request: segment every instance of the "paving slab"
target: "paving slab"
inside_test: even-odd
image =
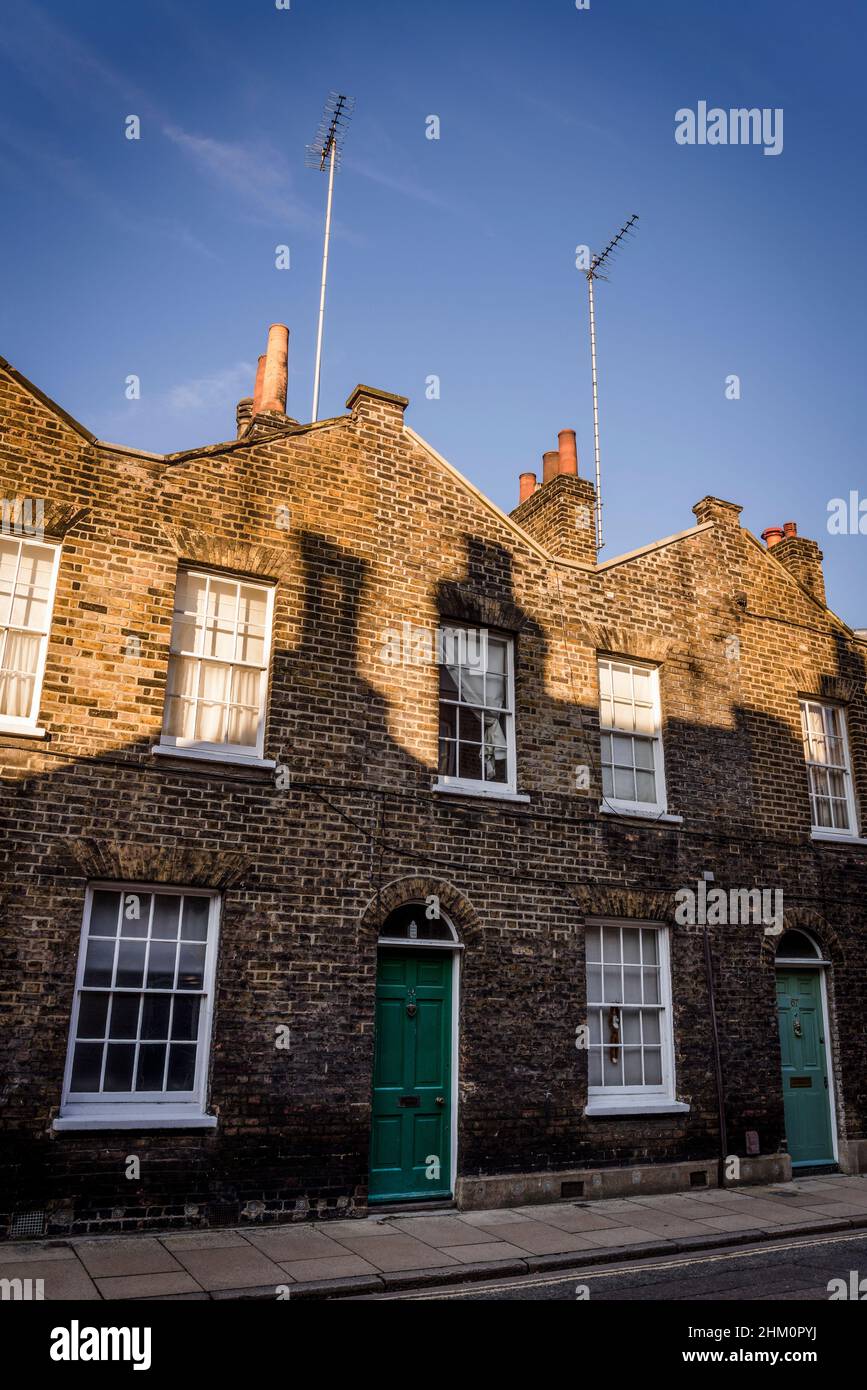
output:
[[[514,1209],[492,1209],[473,1212],[461,1212],[461,1220],[465,1223],[480,1227],[493,1227],[498,1225],[515,1223],[519,1218],[520,1214]]]
[[[76,1253],[91,1276],[97,1278],[159,1274],[170,1272],[183,1273],[182,1269],[178,1262],[157,1238],[115,1238],[80,1242],[76,1247]]]
[[[161,1242],[169,1251],[177,1251],[203,1249],[219,1249],[235,1247],[245,1247],[248,1243],[244,1235],[230,1230],[216,1230],[214,1231],[198,1231],[161,1237]]]
[[[291,1277],[293,1281],[300,1283],[348,1278],[365,1275],[375,1275],[379,1272],[375,1266],[360,1256],[344,1252],[338,1255],[320,1258],[282,1262],[281,1266]]]
[[[621,1225],[626,1224],[622,1214],[616,1219],[591,1210],[576,1209],[552,1213],[546,1212],[535,1219],[542,1225],[563,1231],[579,1233],[599,1229],[614,1229]]]
[[[506,1241],[499,1241],[489,1243],[470,1245],[460,1245],[446,1248],[444,1252],[466,1265],[477,1265],[494,1261],[519,1260],[527,1256],[528,1252]]]
[[[273,1290],[280,1284],[286,1282],[286,1275],[279,1265],[245,1242],[244,1247],[189,1249],[177,1252],[178,1260],[201,1287],[209,1291],[260,1286],[270,1286]]]
[[[0,1254],[0,1279],[43,1279],[44,1301],[69,1300],[99,1300],[100,1296],[98,1290],[83,1266],[77,1258],[73,1261],[59,1260],[17,1260],[8,1264],[3,1263]]]
[[[339,1242],[317,1229],[299,1226],[252,1233],[247,1237],[250,1244],[270,1259],[282,1263],[289,1261],[334,1257],[338,1257],[345,1253]]]
[[[604,1247],[614,1249],[631,1245],[651,1242],[658,1243],[660,1239],[658,1235],[633,1226],[624,1226],[609,1230],[601,1230],[586,1232],[583,1237],[587,1245],[598,1248]]]
[[[758,1234],[765,1228],[759,1217],[748,1214],[729,1213],[706,1217],[703,1224],[718,1232],[754,1231]]]
[[[578,1234],[546,1226],[540,1222],[522,1222],[509,1226],[502,1226],[497,1229],[497,1234],[500,1239],[528,1254],[542,1254],[584,1250],[592,1248],[594,1243],[589,1234]]]
[[[18,1262],[38,1260],[42,1262],[58,1260],[72,1260],[76,1259],[75,1249],[71,1246],[54,1247],[34,1242],[21,1243],[5,1242],[0,1245],[0,1264],[4,1265]]]
[[[177,1273],[173,1272],[155,1273],[118,1277],[98,1278],[95,1282],[103,1299],[132,1299],[148,1297],[164,1297],[183,1294],[201,1294],[202,1290],[197,1282],[187,1273],[180,1269]]]
[[[340,1236],[340,1243],[367,1260],[377,1269],[384,1272],[408,1271],[450,1266],[457,1263],[454,1258],[421,1241],[402,1233],[392,1233],[387,1236],[363,1237]]]
[[[443,1248],[447,1246],[488,1242],[492,1239],[490,1234],[456,1217],[443,1216],[417,1217],[393,1220],[391,1224],[394,1229],[423,1241],[437,1248]]]

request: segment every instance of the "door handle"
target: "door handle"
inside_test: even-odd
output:
[[[441,1096],[437,1096],[435,1099],[435,1103],[440,1106],[445,1106],[445,1098]]]

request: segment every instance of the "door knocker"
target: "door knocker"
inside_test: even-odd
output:
[[[800,1016],[795,1001],[791,1001],[795,1006],[795,1010],[793,1013],[793,1031],[795,1039],[800,1039],[802,1036],[802,1032]]]
[[[417,1006],[415,1000],[415,989],[411,988],[408,992],[408,1001],[406,1007],[406,1014],[411,1019],[415,1017],[417,1012]]]

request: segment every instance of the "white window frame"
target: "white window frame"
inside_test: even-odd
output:
[[[602,807],[648,818],[667,815],[667,791],[666,787],[659,677],[659,667],[652,663],[633,660],[629,658],[603,654],[597,657],[597,679],[599,687],[600,749],[600,769],[601,765],[601,740],[604,735],[640,738],[649,743],[652,749],[657,800],[653,803],[608,796],[602,791]],[[639,670],[650,675],[653,704],[654,733],[650,735],[634,734],[603,724],[601,680],[600,671],[602,666],[628,666],[631,671]]]
[[[585,1114],[631,1111],[670,1113],[689,1111],[690,1106],[676,1101],[676,1082],[670,956],[670,928],[664,923],[630,919],[594,918],[586,922],[586,929],[600,930],[600,941],[603,929],[653,930],[656,936],[658,961],[659,1005],[613,1005],[622,1009],[657,1008],[660,1021],[660,1039],[661,1083],[648,1085],[590,1085],[588,1080],[588,1103]],[[585,980],[585,1005],[589,1024],[589,1014],[592,1009],[602,1009],[613,1006],[590,1001],[586,975]]]
[[[178,585],[182,574],[205,579],[209,587],[212,580],[227,582],[254,587],[266,594],[266,611],[263,647],[266,660],[261,673],[259,692],[259,714],[255,745],[242,745],[186,738],[170,735],[164,731],[170,696],[167,679],[163,710],[163,728],[155,752],[172,752],[215,761],[262,764],[273,641],[273,614],[275,586],[262,578],[231,573],[194,565],[181,565],[176,580],[172,614],[172,628],[175,621]],[[216,658],[206,658],[195,653],[175,652],[170,644],[169,662],[175,657],[201,662],[207,660],[233,667],[238,663],[221,661]]]
[[[60,1114],[53,1124],[54,1129],[215,1128],[218,1120],[206,1113],[205,1106],[210,1062],[221,901],[219,891],[194,887],[175,887],[162,884],[132,884],[116,882],[89,883],[86,892],[70,1021]],[[125,897],[131,894],[193,895],[207,897],[210,901],[202,996],[198,1025],[195,1085],[189,1092],[70,1093],[74,1053],[82,993],[93,895],[98,891],[120,892],[122,912]],[[145,986],[119,990],[111,986],[106,989],[93,987],[96,992],[143,994]],[[180,991],[166,990],[158,992],[173,999]]]
[[[498,712],[506,715],[506,758],[507,780],[502,782],[466,778],[438,773],[434,785],[435,790],[463,791],[476,796],[500,797],[517,795],[517,770],[515,724],[516,720],[514,667],[515,661],[515,643],[513,634],[460,622],[449,622],[442,625],[442,633],[466,631],[479,633],[483,650],[483,670],[487,673],[488,636],[504,643],[506,650],[506,687],[507,709]],[[439,714],[442,701],[438,686],[437,691],[437,768],[439,765]],[[450,664],[442,660],[443,653],[440,645],[437,652],[437,675],[442,664]],[[465,708],[491,712],[494,707],[474,706],[467,703]],[[444,703],[456,703],[459,710],[464,707],[464,701]]]
[[[847,712],[845,706],[832,700],[805,696],[800,699],[799,703],[810,809],[811,833],[815,838],[842,840],[857,839],[859,835],[857,805],[855,797],[851,750],[849,738]],[[816,795],[814,791],[811,773],[812,768],[842,773],[846,792],[845,799],[849,821],[848,829],[818,824],[814,818]],[[808,712],[811,707],[821,711],[824,738],[833,737],[828,730],[826,714],[832,708],[839,713],[844,761],[843,765],[817,761],[810,756],[810,733]]]
[[[22,547],[27,544],[34,545],[53,551],[52,570],[46,604],[47,608],[45,632],[41,634],[37,666],[34,676],[34,688],[29,716],[14,716],[0,713],[0,733],[44,734],[45,730],[39,727],[38,720],[56,592],[57,579],[62,548],[61,544],[25,535],[17,536],[0,531],[0,538],[18,540],[19,550],[12,592],[14,598],[15,583],[20,569]],[[5,647],[6,634],[13,623],[0,624],[0,639]]]

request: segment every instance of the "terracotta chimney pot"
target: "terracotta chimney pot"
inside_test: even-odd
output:
[[[558,474],[560,465],[560,455],[558,450],[548,451],[543,454],[543,484],[549,482]]]
[[[761,538],[765,541],[768,549],[772,548],[783,540],[785,534],[783,528],[779,527],[771,527],[762,532]]]
[[[793,521],[788,521],[783,524],[783,529],[786,537],[793,536],[797,536],[797,524]]]
[[[288,353],[289,331],[285,325],[275,324],[270,327],[269,332],[262,386],[261,411],[275,411],[286,414],[288,375]]]
[[[577,475],[578,469],[576,434],[574,430],[563,429],[559,433],[559,473]]]
[[[256,375],[254,388],[252,414],[255,415],[261,407],[262,389],[266,358],[265,354],[258,357]]]
[[[535,472],[524,472],[519,475],[519,504],[525,501],[534,494],[537,484],[537,476]]]

